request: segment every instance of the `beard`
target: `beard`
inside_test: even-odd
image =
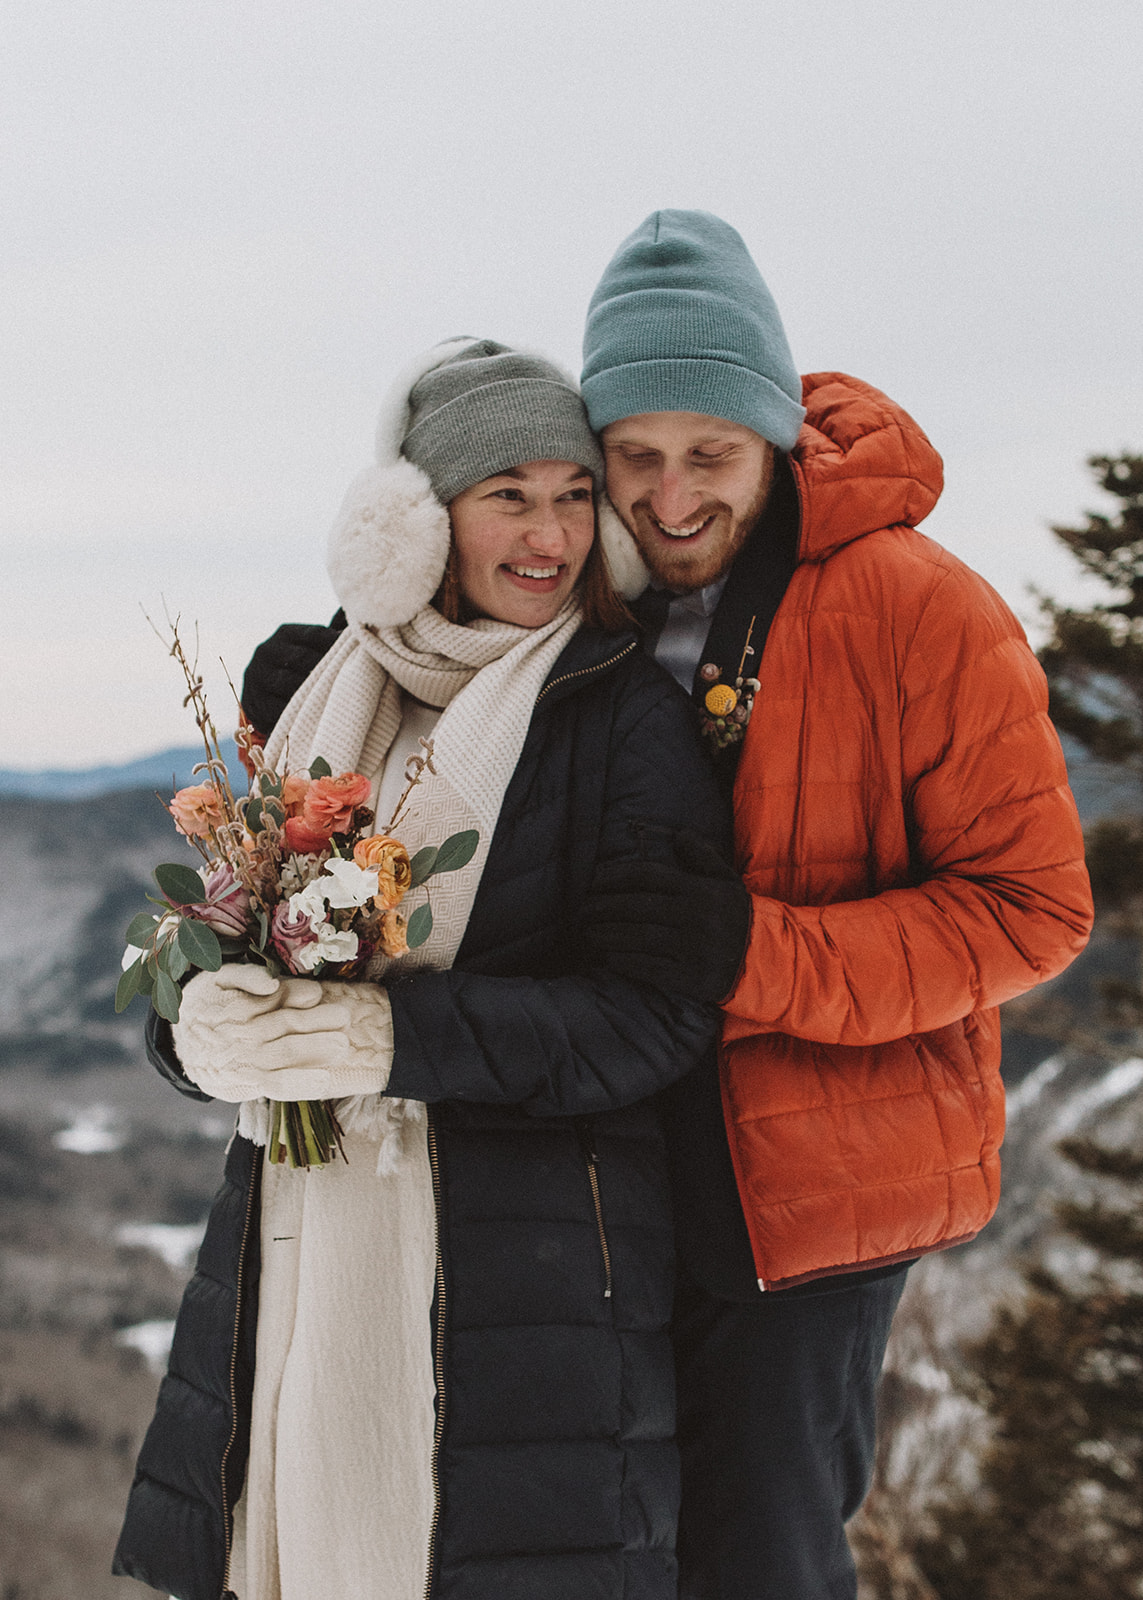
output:
[[[658,520],[651,509],[649,497],[634,502],[622,520],[634,538],[642,556],[656,583],[678,594],[691,593],[706,587],[724,575],[755,529],[767,505],[773,482],[773,456],[752,503],[738,516],[727,503],[714,500],[705,503],[687,519],[690,525],[713,518],[712,524],[696,537],[696,544],[686,539],[674,540],[660,532]]]

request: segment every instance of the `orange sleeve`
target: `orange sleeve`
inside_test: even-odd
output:
[[[1080,826],[1056,732],[1047,714],[1047,683],[1015,619],[987,584],[960,567],[937,586],[903,654],[899,685],[904,802],[916,882],[863,899],[800,907],[755,894],[750,943],[738,984],[725,1005],[728,1037],[771,1031],[825,1043],[865,1046],[933,1030],[1018,995],[1063,969],[1086,944],[1093,918]]]

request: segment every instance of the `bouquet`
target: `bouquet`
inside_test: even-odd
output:
[[[204,780],[177,792],[167,806],[177,829],[203,856],[202,868],[167,862],[153,871],[160,896],[147,896],[157,911],[139,913],[129,924],[114,1009],[121,1013],[138,993],[148,997],[157,1013],[172,1023],[179,1018],[181,978],[193,970],[217,971],[225,960],[259,962],[276,975],[361,979],[374,955],[398,956],[425,943],[433,926],[427,883],[433,876],[467,866],[479,844],[477,830],[466,830],[410,856],[396,834],[412,791],[433,768],[431,740],[406,764],[406,788],[384,832],[374,832],[369,779],[358,772],[333,773],[328,762],[316,758],[304,772],[275,771],[267,762],[253,732],[243,718],[236,739],[251,781],[250,793],[236,799],[207,707],[201,677],[183,649],[175,623],[171,653],[182,667],[206,756],[194,772]],[[341,1131],[331,1101],[272,1103],[269,1160],[306,1168],[324,1165],[341,1152]],[[401,908],[412,891],[425,887],[425,898],[407,918]]]

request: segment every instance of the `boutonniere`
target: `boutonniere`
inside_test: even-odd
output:
[[[705,713],[701,723],[701,731],[718,751],[743,740],[751,716],[755,697],[760,687],[759,679],[745,675],[747,658],[756,654],[750,642],[757,617],[752,617],[744,647],[733,682],[722,682],[722,670],[716,663],[706,663],[700,667],[700,681],[710,685],[703,696]]]

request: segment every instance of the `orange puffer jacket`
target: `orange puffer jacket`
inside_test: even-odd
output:
[[[1004,1118],[997,1005],[1060,971],[1087,943],[1092,913],[1081,831],[1047,704],[1046,684],[1015,617],[987,583],[913,526],[934,506],[942,485],[941,459],[913,420],[874,388],[832,372],[805,379],[806,420],[791,460],[801,503],[800,559],[767,638],[734,794],[739,863],[753,902],[752,933],[740,978],[726,1006],[721,1079],[729,1138],[762,1288],[917,1256],[973,1237],[996,1208]]]

